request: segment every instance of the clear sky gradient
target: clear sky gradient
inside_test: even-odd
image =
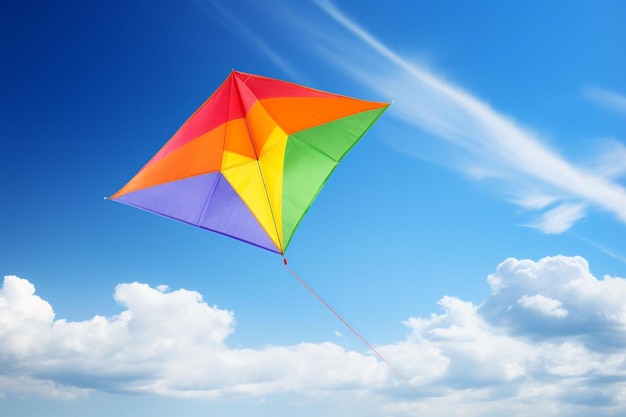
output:
[[[26,1],[3,4],[0,27],[2,48],[0,226],[0,415],[5,416],[273,416],[491,416],[495,415],[604,416],[626,415],[626,5],[620,1],[570,2],[278,1]],[[122,187],[227,77],[232,69],[283,79],[331,92],[393,104],[339,166],[300,225],[287,252],[290,266],[372,343],[418,390],[414,392],[282,268],[282,257],[237,241],[103,199]]]

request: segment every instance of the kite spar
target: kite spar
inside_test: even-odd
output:
[[[287,269],[380,358],[415,390],[408,380],[399,372],[298,276],[287,265],[285,252],[300,222],[337,165],[387,108],[390,103],[367,101],[321,91],[284,81],[236,71],[232,71],[226,80],[129,182],[109,199],[222,234],[282,255]]]

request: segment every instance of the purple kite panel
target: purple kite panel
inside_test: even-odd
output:
[[[114,200],[160,215],[226,235],[278,253],[277,248],[240,198],[221,173],[217,172],[192,177],[167,183],[125,194]]]
[[[158,214],[191,224],[196,225],[202,213],[208,195],[212,194],[218,182],[220,175],[215,173],[187,178],[183,180],[175,181],[139,190],[122,196],[115,200]]]
[[[230,236],[266,249],[278,253],[277,248],[248,208],[225,178],[220,173],[220,179],[211,198],[208,202],[200,220],[199,226],[211,230]]]

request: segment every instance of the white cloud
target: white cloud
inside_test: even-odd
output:
[[[539,313],[560,318],[566,317],[568,313],[566,309],[562,308],[562,303],[558,300],[552,299],[539,294],[537,294],[532,296],[524,295],[517,301],[517,304],[531,310],[535,310]]]
[[[429,318],[411,318],[405,323],[413,330],[409,340],[416,354],[426,349],[435,350],[446,362],[446,369],[428,383],[428,391],[440,394],[428,402],[428,415],[446,415],[446,405],[472,416],[495,415],[616,415],[626,413],[626,400],[623,395],[626,389],[626,310],[623,301],[626,296],[626,279],[606,277],[600,281],[591,274],[584,258],[556,256],[537,261],[509,259],[498,266],[496,272],[487,278],[492,292],[479,307],[454,297],[443,297],[440,303],[444,310],[443,314],[434,314]]]
[[[537,262],[509,259],[499,265],[497,271],[488,278],[492,291],[480,308],[480,313],[491,325],[505,327],[508,332],[537,340],[559,340],[563,338],[574,338],[589,349],[602,350],[620,349],[626,348],[626,306],[623,301],[626,297],[626,280],[607,276],[600,280],[591,275],[587,262],[582,257],[566,257],[559,256],[545,258]],[[535,312],[544,312],[544,318],[540,320]],[[525,301],[519,301],[526,296]]]
[[[5,277],[0,297],[0,392],[10,396],[16,393],[71,397],[98,391],[208,398],[249,397],[259,398],[284,394],[300,401],[367,401],[372,415],[409,416],[418,413],[436,417],[449,415],[450,409],[461,410],[466,416],[521,415],[540,413],[547,416],[602,415],[626,414],[626,279],[607,276],[600,280],[592,275],[584,258],[557,256],[534,261],[508,258],[487,278],[491,291],[479,305],[451,296],[443,296],[439,303],[444,312],[426,317],[411,317],[404,322],[411,331],[407,339],[376,348],[417,387],[418,396],[364,348],[362,352],[348,351],[332,342],[263,347],[259,349],[233,348],[226,343],[234,328],[234,313],[205,303],[199,293],[187,290],[168,291],[164,285],[156,288],[136,283],[117,285],[114,296],[124,309],[119,315],[74,322],[56,319],[49,303],[36,296],[31,282],[13,276]]]
[[[567,230],[577,221],[585,216],[586,206],[580,203],[563,203],[542,213],[537,219],[528,224],[528,226],[538,229],[548,234],[558,234]]]
[[[35,294],[35,287],[30,283],[15,276],[5,276],[4,284],[0,292],[0,338],[3,342],[1,349],[5,351],[16,352],[27,351],[38,344],[37,337],[40,333],[49,327],[55,317],[50,305]]]
[[[626,145],[613,138],[606,139],[598,139],[594,141],[599,144],[599,155],[592,161],[590,165],[592,169],[608,178],[618,179],[622,177],[626,174]]]
[[[45,392],[52,396],[74,396],[94,390],[133,393],[153,393],[172,396],[218,397],[234,395],[263,395],[271,393],[320,390],[326,392],[363,383],[375,388],[387,380],[389,371],[372,357],[348,351],[332,343],[314,344],[304,343],[292,346],[271,346],[258,350],[229,348],[224,341],[234,330],[234,316],[232,312],[207,305],[199,293],[182,289],[168,292],[166,286],[151,287],[138,283],[121,284],[116,287],[114,297],[126,309],[114,317],[95,316],[87,321],[69,322],[63,319],[54,320],[54,313],[50,304],[35,295],[34,286],[27,280],[8,275],[0,292],[0,392],[12,391]]]

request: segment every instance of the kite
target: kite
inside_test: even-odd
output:
[[[305,282],[289,268],[284,254],[298,226],[331,174],[342,159],[355,145],[389,106],[386,102],[367,101],[322,91],[289,82],[232,70],[228,77],[206,102],[199,108],[133,178],[109,199],[231,237],[282,255],[286,268],[346,326],[414,390],[413,385],[364,338]]]
[[[387,108],[389,103],[362,100],[321,91],[284,81],[236,71],[232,72],[214,93],[128,183],[109,199],[116,201],[240,240],[283,255],[302,219],[337,165]]]

